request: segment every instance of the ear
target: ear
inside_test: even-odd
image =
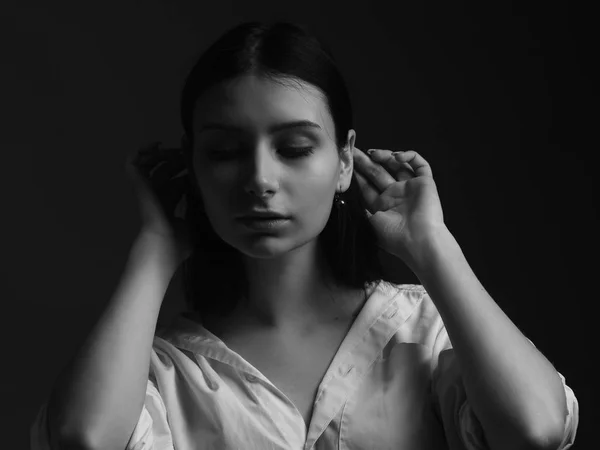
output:
[[[347,144],[344,148],[340,156],[341,163],[338,190],[341,193],[345,192],[350,186],[353,172],[353,163],[354,161],[353,152],[356,136],[355,130],[352,129],[348,131]]]

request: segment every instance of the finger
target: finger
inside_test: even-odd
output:
[[[355,147],[353,154],[357,173],[358,172],[372,184],[382,192],[392,183],[397,181],[387,170],[378,163],[371,160],[371,158],[363,151]]]
[[[135,155],[138,159],[142,159],[150,157],[157,157],[160,153],[162,142],[158,141],[144,145],[140,147],[135,151]]]
[[[183,154],[181,149],[173,148],[160,148],[156,147],[151,149],[146,148],[138,151],[134,156],[135,163],[140,166],[150,166],[155,165],[161,161],[165,160],[183,159]]]
[[[354,175],[364,198],[365,203],[371,212],[374,208],[375,202],[380,195],[376,188],[362,175],[358,171],[354,171]]]
[[[139,169],[152,175],[157,170],[161,167],[161,172],[167,169],[171,172],[176,173],[181,172],[182,168],[186,166],[183,154],[180,149],[174,148],[160,148],[154,144],[144,147],[136,152],[130,162]]]
[[[398,152],[396,156],[397,160],[408,164],[414,171],[417,177],[420,176],[426,176],[433,177],[431,167],[429,163],[420,155],[416,151],[412,150],[402,152]]]
[[[161,185],[174,178],[183,176],[187,168],[183,160],[184,159],[171,159],[169,160],[164,160],[159,162],[147,172],[153,184],[157,185]]]
[[[157,193],[169,208],[174,208],[181,200],[181,199],[186,192],[186,184],[184,179],[181,178],[176,180],[172,180],[165,184]]]
[[[403,181],[411,179],[417,175],[409,163],[405,162],[398,156],[404,152],[400,151],[392,152],[391,150],[379,149],[373,149],[373,152],[370,153],[371,159],[379,163],[393,175],[397,181]]]

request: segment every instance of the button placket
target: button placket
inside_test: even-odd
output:
[[[204,378],[207,385],[211,390],[215,391],[219,389],[220,385],[218,381],[214,379],[212,374],[209,374],[207,370],[202,367],[206,364],[201,361],[202,356],[198,354],[194,353],[193,355],[200,370]]]
[[[258,378],[255,376],[249,373],[247,373],[246,372],[245,377],[248,382],[255,383],[258,381]]]
[[[397,313],[398,313],[399,309],[398,305],[394,305],[393,309],[390,312],[386,314],[386,318],[389,319],[393,318]]]

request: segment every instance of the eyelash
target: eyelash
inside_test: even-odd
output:
[[[288,156],[289,158],[294,159],[305,157],[314,152],[314,147],[286,147],[282,150],[293,150],[291,153],[292,156]],[[229,154],[234,152],[224,152],[212,152],[212,158],[220,160],[225,159],[229,159]]]

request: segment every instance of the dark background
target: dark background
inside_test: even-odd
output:
[[[135,198],[123,169],[125,154],[153,140],[176,146],[183,132],[179,120],[179,95],[183,80],[198,54],[228,29],[241,21],[278,18],[311,24],[329,43],[348,82],[355,110],[356,145],[360,148],[416,149],[431,163],[442,201],[446,222],[484,286],[507,314],[562,373],[580,401],[581,415],[575,448],[592,448],[588,428],[598,418],[592,399],[591,368],[595,347],[588,339],[588,329],[596,325],[598,225],[596,118],[597,99],[590,69],[598,53],[591,43],[593,14],[570,5],[499,2],[472,5],[441,2],[404,6],[396,2],[333,2],[153,1],[139,2],[41,2],[4,3],[0,17],[2,143],[2,222],[4,348],[1,393],[9,420],[3,420],[3,445],[7,448],[27,448],[29,428],[58,373],[81,344],[116,287],[140,223]],[[161,321],[181,305],[177,274],[167,295]]]

